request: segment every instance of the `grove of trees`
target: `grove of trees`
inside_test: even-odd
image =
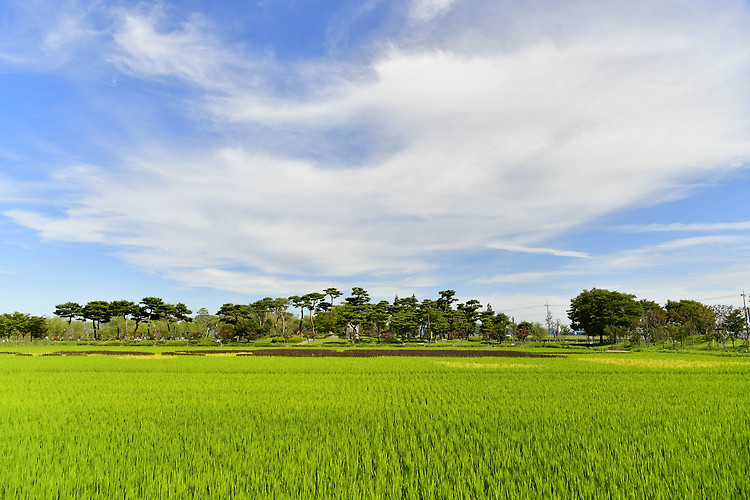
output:
[[[625,340],[635,343],[671,342],[684,348],[689,338],[694,348],[697,337],[701,337],[714,343],[718,341],[726,350],[726,343],[730,338],[733,344],[741,336],[748,344],[749,323],[747,310],[730,306],[720,305],[709,306],[693,300],[668,301],[663,307],[651,300],[639,300],[633,295],[602,289],[593,288],[582,292],[572,300],[568,315],[573,328],[585,331],[586,336],[598,337],[601,344],[605,337],[614,342]]]
[[[414,295],[373,302],[365,288],[353,287],[348,297],[335,288],[286,297],[265,297],[248,304],[225,303],[213,314],[203,307],[194,315],[184,303],[170,304],[158,297],[145,297],[139,301],[118,300],[112,301],[96,300],[83,304],[67,302],[56,305],[53,319],[15,312],[0,315],[0,337],[17,339],[138,340],[208,339],[226,342],[247,342],[270,336],[284,342],[309,340],[332,335],[348,339],[353,343],[366,337],[375,342],[395,342],[475,339],[490,343],[500,343],[509,339],[525,344],[528,340],[557,340],[572,332],[547,313],[546,324],[516,320],[474,299],[459,302],[453,289],[440,291],[437,297],[419,300]],[[748,344],[748,315],[745,309],[722,305],[709,306],[694,300],[668,301],[663,305],[620,292],[594,288],[583,291],[571,301],[568,313],[571,328],[591,340],[645,344],[670,342],[676,347],[694,346],[698,338],[726,349],[728,340],[734,345],[739,338]]]

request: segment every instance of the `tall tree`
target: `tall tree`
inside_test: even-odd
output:
[[[641,326],[647,343],[660,339],[663,340],[666,338],[665,326],[667,321],[667,312],[657,303],[653,301],[643,299],[639,301],[642,309]]]
[[[56,307],[54,314],[62,318],[67,318],[68,326],[66,336],[70,336],[70,329],[73,319],[77,317],[81,317],[82,313],[82,306],[75,302],[67,302],[65,303],[54,306]]]
[[[287,324],[287,310],[290,304],[290,300],[287,298],[276,298],[273,303],[275,318],[275,332],[278,333],[278,324],[280,320],[282,323],[282,336],[287,342],[289,339]]]
[[[203,337],[207,338],[216,327],[218,322],[219,318],[215,315],[210,314],[207,308],[203,307],[198,310],[195,319],[195,323],[200,329],[203,333]]]
[[[134,302],[125,300],[118,300],[110,302],[110,313],[114,316],[123,318],[124,323],[125,335],[126,340],[129,340],[128,319],[134,312],[137,306]],[[118,338],[120,335],[119,324],[118,322],[117,328]]]
[[[91,301],[82,307],[82,316],[92,322],[94,336],[94,340],[99,340],[99,331],[102,323],[105,323],[109,321],[111,317],[110,307],[109,302],[100,300]]]
[[[26,320],[24,324],[25,333],[29,335],[30,338],[42,338],[48,330],[48,324],[46,318],[39,316],[29,316]]]
[[[419,318],[417,308],[419,304],[415,296],[413,294],[411,297],[401,298],[396,297],[391,307],[390,320],[390,329],[393,334],[401,337],[402,344],[409,338],[415,337],[419,332]]]
[[[461,328],[464,337],[467,338],[475,333],[476,329],[476,323],[480,317],[478,311],[481,307],[481,304],[478,300],[472,299],[463,304],[458,304],[457,308],[463,312],[465,321]]]
[[[338,290],[339,289],[333,287],[329,287],[324,290],[324,294],[329,297],[330,297],[330,304],[332,308],[334,305],[334,300],[342,295],[342,292]]]
[[[527,321],[522,321],[515,326],[514,336],[521,342],[523,346],[528,338],[531,334],[534,327],[533,324]]]
[[[270,327],[266,328],[268,321],[268,315],[274,310],[274,299],[270,297],[265,297],[254,302],[249,306],[255,315],[260,328],[262,332],[270,331]]]
[[[677,326],[684,334],[681,338],[684,347],[686,337],[690,335],[692,342],[694,348],[695,345],[695,335],[705,335],[713,332],[715,320],[714,311],[708,306],[694,300],[680,300],[679,302],[669,300],[665,306],[665,308],[669,316],[669,321]]]
[[[480,313],[480,320],[481,322],[479,330],[483,337],[485,342],[489,342],[489,341],[497,338],[497,327],[495,314],[492,308],[491,304],[487,304],[485,310]]]
[[[151,322],[159,319],[159,308],[164,305],[163,299],[156,297],[144,297],[140,303],[146,312],[147,316],[147,334],[151,335]]]
[[[309,312],[309,316],[311,324],[312,332],[312,338],[316,338],[316,334],[313,314],[316,308],[317,304],[325,298],[324,294],[317,292],[311,292],[301,297],[301,299],[305,304]]]
[[[442,308],[443,312],[446,313],[451,309],[451,304],[459,299],[454,298],[455,294],[456,294],[455,290],[445,290],[439,292],[440,298],[436,300],[438,307]]]
[[[615,291],[593,288],[591,291],[584,290],[575,298],[571,300],[571,306],[567,313],[574,329],[582,329],[586,331],[587,335],[599,337],[599,342],[603,343],[606,326],[631,328],[642,314],[642,306],[635,300],[635,296]]]
[[[383,332],[387,327],[390,316],[389,313],[390,304],[386,300],[382,300],[370,308],[367,320],[372,326],[374,328],[378,343],[382,342],[382,336]]]
[[[738,308],[733,308],[726,316],[723,320],[721,326],[729,337],[731,338],[733,347],[735,347],[735,340],[741,337],[746,328],[746,319],[743,310]]]
[[[366,320],[370,309],[370,297],[368,292],[362,287],[353,287],[352,292],[350,297],[345,298],[345,302],[349,307],[340,309],[344,314],[344,318],[348,323],[353,331],[355,336],[359,334],[361,326]]]
[[[134,321],[135,325],[133,332],[134,337],[137,337],[139,328],[141,323],[148,321],[149,315],[149,311],[143,306],[136,303],[131,314],[131,319]]]
[[[297,295],[292,295],[288,299],[294,308],[300,308],[300,317],[299,326],[297,334],[302,335],[304,317],[305,301],[301,297]]]

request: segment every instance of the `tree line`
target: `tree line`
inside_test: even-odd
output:
[[[724,305],[707,305],[695,300],[668,300],[664,306],[650,300],[642,299],[638,300],[634,295],[603,289],[594,288],[582,292],[572,300],[568,314],[572,328],[584,330],[588,336],[599,338],[599,342],[603,343],[605,338],[614,342],[625,340],[636,343],[671,342],[678,344],[684,348],[689,338],[694,348],[697,337],[701,337],[712,342],[719,342],[726,351],[726,341],[731,339],[733,347],[736,339],[743,337],[746,343],[750,343],[750,317],[747,309]]]
[[[370,300],[369,292],[360,287],[353,287],[351,295],[336,303],[342,292],[335,288],[328,288],[322,291],[282,298],[265,298],[248,305],[224,304],[217,313],[218,319],[217,332],[220,337],[251,339],[266,335],[278,335],[288,340],[294,333],[312,340],[322,334],[334,334],[347,337],[356,342],[360,335],[367,335],[379,341],[397,339],[403,342],[408,340],[465,339],[472,335],[480,334],[488,341],[502,341],[506,336],[512,322],[506,314],[494,311],[489,303],[483,309],[480,302],[474,299],[461,302],[456,299],[454,290],[442,290],[437,298],[419,300],[413,295],[409,297],[395,297],[392,302],[382,300],[375,303]],[[289,314],[290,309],[299,310],[299,317]]]
[[[139,302],[120,300],[111,301],[95,300],[82,305],[75,302],[57,304],[53,319],[18,313],[0,315],[0,337],[109,340],[197,338],[208,337],[230,341],[249,341],[271,336],[288,341],[293,337],[312,339],[331,334],[357,341],[362,335],[381,341],[464,339],[478,336],[487,342],[502,342],[509,338],[524,343],[528,338],[545,339],[563,338],[572,331],[548,314],[544,324],[526,321],[517,322],[504,313],[494,311],[490,303],[484,306],[477,300],[458,301],[455,290],[443,290],[433,299],[418,300],[415,295],[373,302],[365,289],[354,286],[347,298],[336,288],[286,297],[266,297],[248,304],[224,303],[214,315],[202,307],[195,315],[182,303],[170,304],[157,297],[145,297]],[[693,300],[669,301],[663,306],[649,300],[638,300],[634,295],[594,288],[582,292],[572,300],[568,314],[573,329],[600,341],[650,343],[669,340],[684,347],[689,338],[694,346],[697,336],[719,343],[726,349],[726,341],[744,337],[747,343],[749,331],[747,310],[723,305],[709,306]]]
[[[309,339],[332,334],[356,340],[365,334],[379,341],[397,339],[403,342],[408,340],[465,339],[478,333],[487,341],[501,341],[514,331],[512,320],[506,314],[493,311],[491,304],[483,307],[476,299],[459,302],[455,290],[444,290],[434,299],[419,300],[413,295],[409,297],[395,297],[393,301],[372,302],[368,292],[361,287],[353,287],[350,296],[338,300],[344,294],[336,288],[286,297],[266,297],[249,304],[224,303],[214,315],[203,308],[195,315],[182,303],[170,304],[157,297],[146,297],[138,302],[123,300],[110,301],[96,300],[83,304],[68,302],[56,305],[54,316],[65,321],[65,328],[62,332],[57,328],[55,338],[79,338],[83,335],[93,340],[114,339],[167,339],[198,336],[240,341],[253,340],[270,335],[289,340],[294,334]],[[41,337],[50,332],[49,325],[30,334],[21,327],[0,332],[0,336]],[[521,336],[542,330],[540,324],[525,322],[519,330]]]

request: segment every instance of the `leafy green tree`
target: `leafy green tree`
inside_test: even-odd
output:
[[[505,313],[499,312],[495,314],[495,328],[497,332],[497,339],[501,342],[506,339],[506,335],[511,329],[512,322],[510,317],[508,317]]]
[[[266,333],[270,332],[270,325],[267,320],[274,309],[274,299],[270,297],[265,297],[250,304],[250,309],[255,316],[261,332]]]
[[[379,344],[382,340],[382,334],[387,328],[390,317],[389,311],[390,305],[387,301],[382,300],[370,308],[367,320],[373,327]]]
[[[334,305],[334,300],[339,297],[343,295],[341,291],[340,292],[337,288],[331,287],[324,289],[324,294],[329,297],[330,297],[330,307],[332,308]]]
[[[735,346],[735,340],[741,337],[746,328],[746,322],[742,309],[737,308],[733,308],[723,319],[719,326],[726,334],[721,338],[724,339],[727,337],[731,338],[733,349]]]
[[[228,303],[221,306],[217,314],[219,317],[219,327],[217,331],[218,335],[226,340],[234,339],[238,341],[242,339],[254,339],[258,337],[259,326],[250,306],[237,304]]]
[[[329,308],[329,303],[325,302],[321,302],[317,307],[317,311],[315,315],[315,319],[316,331],[321,332],[326,332],[332,335],[334,331],[339,332],[339,324],[338,311]]]
[[[361,331],[361,326],[366,320],[371,306],[369,293],[364,289],[360,287],[353,287],[352,292],[350,297],[345,298],[345,303],[350,306],[339,310],[346,315],[342,318],[349,324],[356,334]]]
[[[436,336],[441,336],[447,328],[444,314],[437,301],[429,299],[423,299],[417,308],[420,322],[420,329],[429,342],[433,341]]]
[[[44,337],[48,330],[47,319],[39,316],[32,316],[25,313],[15,312],[13,313],[5,313],[0,316],[0,337],[19,337],[24,339],[28,337],[31,339]]]
[[[304,301],[301,297],[297,295],[293,295],[288,298],[293,308],[300,308],[300,317],[299,326],[297,332],[297,334],[301,335],[303,330],[303,325],[305,305],[306,301]]]
[[[287,311],[291,301],[287,298],[276,298],[273,303],[273,307],[275,318],[274,332],[278,334],[278,325],[280,320],[282,324],[281,336],[287,341],[288,341],[290,337],[288,333],[287,322]]]
[[[449,325],[449,330],[448,334],[450,339],[463,338],[467,336],[467,331],[469,328],[469,323],[465,313],[462,309],[450,309],[446,315]]]
[[[504,340],[507,329],[511,319],[503,313],[495,313],[489,303],[487,305],[484,311],[480,313],[480,319],[481,323],[479,329],[485,342],[496,341],[502,342]]]
[[[163,307],[164,303],[163,299],[156,297],[145,297],[141,300],[140,304],[147,315],[146,319],[147,323],[147,334],[150,335],[151,333],[151,322],[160,319],[159,313],[161,307]]]
[[[472,299],[463,304],[464,303],[457,304],[457,309],[463,312],[464,317],[464,321],[459,329],[461,332],[464,338],[468,338],[468,336],[473,335],[476,331],[476,324],[481,314],[477,311],[481,308],[481,304],[478,300]]]
[[[133,332],[134,337],[138,335],[138,331],[141,324],[145,322],[149,321],[150,315],[148,309],[140,304],[136,304],[131,313],[131,318],[135,324]]]
[[[26,320],[23,326],[26,334],[27,334],[32,338],[40,338],[44,337],[48,330],[48,325],[45,317],[38,316],[29,316]]]
[[[134,302],[125,300],[110,301],[110,312],[112,316],[120,317],[124,320],[125,337],[129,341],[128,320],[135,311],[137,306]],[[117,335],[120,336],[119,323],[117,325]]]
[[[92,322],[94,336],[94,340],[99,340],[99,331],[102,323],[108,322],[111,318],[111,314],[109,302],[100,300],[91,301],[82,307],[82,316]]]
[[[396,297],[390,309],[390,331],[395,336],[400,336],[402,343],[408,338],[415,338],[419,333],[419,320],[417,308],[418,304],[417,298],[413,296],[400,299]]]
[[[584,290],[575,298],[571,300],[571,306],[568,312],[568,316],[572,323],[572,328],[585,330],[588,336],[598,336],[602,344],[606,326],[631,328],[642,315],[642,305],[636,301],[634,295],[626,294],[615,291],[593,288],[591,291]]]
[[[530,335],[531,335],[533,327],[532,323],[527,321],[523,321],[515,325],[514,336],[521,342],[523,346]]]
[[[309,319],[311,324],[312,334],[312,338],[316,338],[316,333],[315,329],[314,316],[313,314],[319,302],[325,298],[324,294],[317,292],[311,292],[301,297],[302,302],[303,301],[309,312]]]
[[[244,305],[229,303],[224,303],[217,312],[217,315],[222,322],[229,324],[237,324],[245,317],[246,309]]]
[[[176,321],[175,315],[177,312],[175,306],[171,304],[166,303],[162,303],[155,309],[155,315],[158,320],[162,320],[166,323],[167,331],[167,337],[171,337],[171,326],[174,321]],[[159,332],[159,322],[155,320],[155,337],[162,336]]]
[[[68,323],[68,327],[66,335],[70,335],[70,329],[73,319],[82,316],[82,306],[75,302],[66,302],[66,303],[57,305],[53,314],[62,318],[66,318]]]
[[[180,303],[174,305],[166,303],[162,303],[156,308],[157,316],[166,322],[167,330],[167,337],[175,337],[174,333],[171,327],[173,323],[182,322],[188,322],[193,320],[188,316],[193,313],[185,304],[180,302]]]
[[[206,338],[214,331],[217,325],[219,320],[218,316],[210,314],[206,307],[204,307],[199,309],[194,320],[194,322],[198,327],[202,333],[202,336]]]
[[[70,337],[69,328],[67,324],[67,321],[60,317],[52,317],[46,318],[47,324],[47,333],[49,337],[53,340],[61,340]]]
[[[441,308],[445,314],[452,308],[451,305],[453,302],[457,302],[458,299],[454,298],[455,294],[456,294],[455,290],[445,290],[439,292],[440,298],[436,301],[439,308]]]
[[[640,323],[646,343],[649,343],[664,337],[664,328],[667,322],[667,312],[657,303],[653,301],[643,299],[639,301],[643,312]]]
[[[689,335],[692,341],[693,347],[695,347],[695,335],[704,335],[713,334],[715,319],[714,311],[709,306],[693,300],[681,300],[678,302],[669,300],[665,306],[668,316],[670,322],[678,326],[682,330],[680,338],[684,348],[686,339]]]

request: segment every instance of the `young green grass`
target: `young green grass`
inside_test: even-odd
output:
[[[750,359],[688,355],[594,354],[551,359],[455,358],[395,358],[149,357],[2,357],[0,363],[0,454],[5,459],[0,474],[0,498],[290,498],[680,498],[685,497],[742,498],[750,488],[748,479]]]

